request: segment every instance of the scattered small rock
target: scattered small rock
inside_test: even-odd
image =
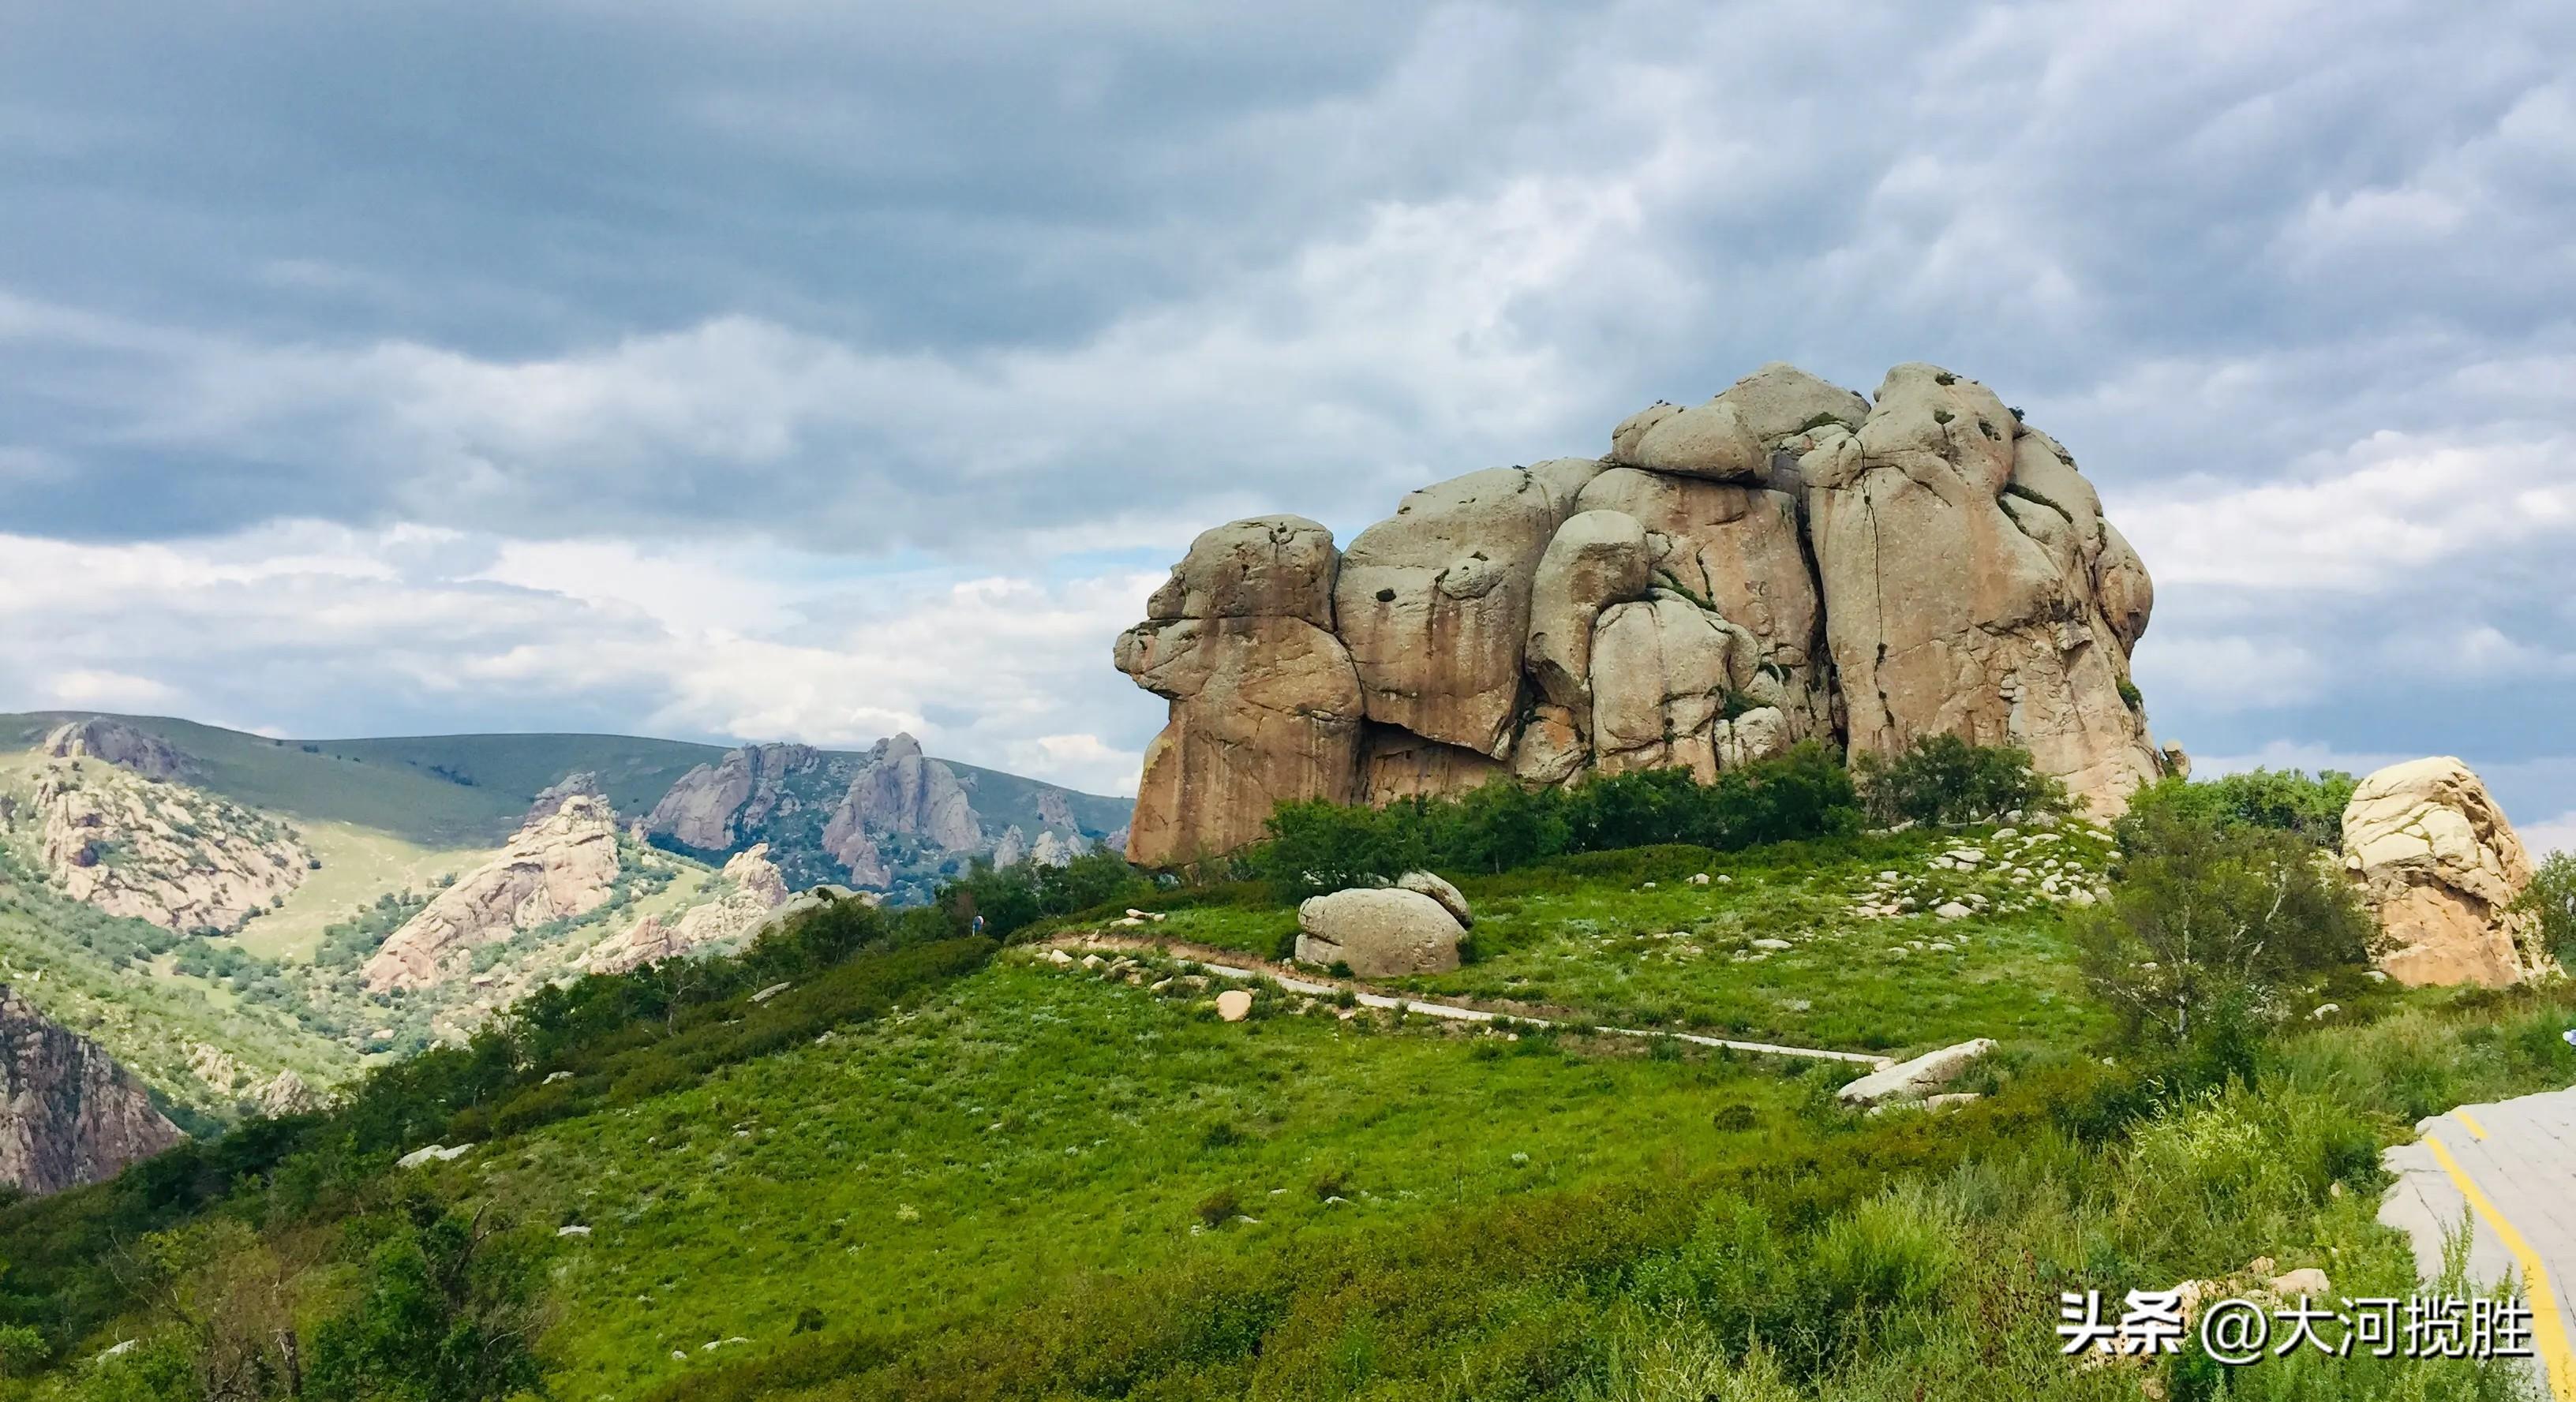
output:
[[[1217,1013],[1222,1020],[1230,1023],[1243,1021],[1249,1015],[1253,1002],[1253,993],[1242,989],[1230,989],[1219,994],[1215,1002]]]

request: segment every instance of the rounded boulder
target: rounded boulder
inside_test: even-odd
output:
[[[1459,921],[1433,896],[1406,889],[1351,889],[1311,898],[1301,904],[1295,955],[1300,961],[1322,965],[1343,964],[1361,978],[1444,972],[1460,967],[1459,947],[1465,932]]]

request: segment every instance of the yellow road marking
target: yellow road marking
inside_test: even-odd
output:
[[[2479,1122],[2464,1110],[2453,1110],[2452,1115],[2471,1131],[2475,1138],[2482,1141],[2488,1138],[2487,1133]]]
[[[2539,1255],[2468,1176],[2437,1136],[2427,1133],[2424,1142],[2467,1201],[2523,1266],[2525,1295],[2534,1315],[2534,1339],[2547,1371],[2551,1394],[2559,1402],[2576,1402],[2576,1351],[2572,1351],[2546,1267]]]

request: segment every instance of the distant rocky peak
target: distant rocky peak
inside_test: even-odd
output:
[[[94,717],[66,723],[51,731],[38,748],[54,758],[95,758],[152,779],[166,781],[187,779],[200,771],[197,760],[160,737],[113,718]]]
[[[881,740],[870,750],[870,764],[921,758],[925,754],[917,740],[907,732],[899,732]]]
[[[577,796],[596,800],[602,809],[612,812],[596,771],[579,771],[568,774],[539,793],[521,823],[522,828],[535,824],[555,814],[567,800]]]
[[[786,786],[791,777],[822,766],[825,757],[808,745],[771,742],[728,750],[715,764],[699,764],[674,784],[642,822],[645,830],[704,852],[731,849],[743,834],[755,831],[792,798]]]

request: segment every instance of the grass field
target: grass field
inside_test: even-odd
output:
[[[387,892],[426,891],[443,876],[461,875],[489,860],[497,849],[468,847],[444,848],[424,847],[392,834],[343,822],[307,822],[300,829],[305,843],[323,863],[288,897],[284,906],[248,923],[236,936],[243,948],[262,957],[300,962],[311,959],[326,926],[349,918]]]
[[[1728,854],[1681,848],[1620,853],[1615,873],[1586,874],[1608,864],[1577,859],[1496,877],[1458,876],[1477,916],[1466,966],[1448,975],[1378,981],[1390,989],[1518,1007],[1538,1015],[1631,1027],[1686,1030],[1840,1050],[1904,1053],[1984,1035],[2007,1041],[2072,1043],[2101,1029],[2100,1013],[2082,998],[2069,937],[2059,913],[2027,903],[2028,886],[2000,874],[2001,861],[1977,871],[1944,870],[1931,862],[1954,847],[2013,848],[1984,827],[1957,833],[1864,837]],[[1277,958],[1293,945],[1297,916],[1291,905],[1265,904],[1176,908],[1149,932]],[[2108,844],[2085,828],[2040,847],[2063,869],[2094,880]],[[1889,919],[1857,916],[1852,907],[1873,901],[1885,871],[1915,895],[1913,912]],[[1985,911],[1952,921],[1931,913],[1944,902],[1982,897]]]
[[[1023,1306],[1094,1272],[1127,1273],[1174,1260],[1292,1251],[1522,1193],[1568,1188],[1746,1157],[1811,1094],[1801,1066],[1562,1053],[1553,1040],[1375,1028],[1265,997],[1252,1021],[1225,1025],[1200,996],[1168,1000],[1122,985],[1005,962],[896,1022],[743,1066],[637,1112],[565,1123],[516,1142],[490,1164],[455,1166],[527,1218],[592,1227],[561,1264],[565,1397],[622,1396],[688,1367],[671,1357],[734,1336],[773,1344],[796,1332],[800,1311],[817,1310],[837,1329],[920,1331]],[[1221,1193],[1238,1204],[1209,1225],[1199,1209]]]

